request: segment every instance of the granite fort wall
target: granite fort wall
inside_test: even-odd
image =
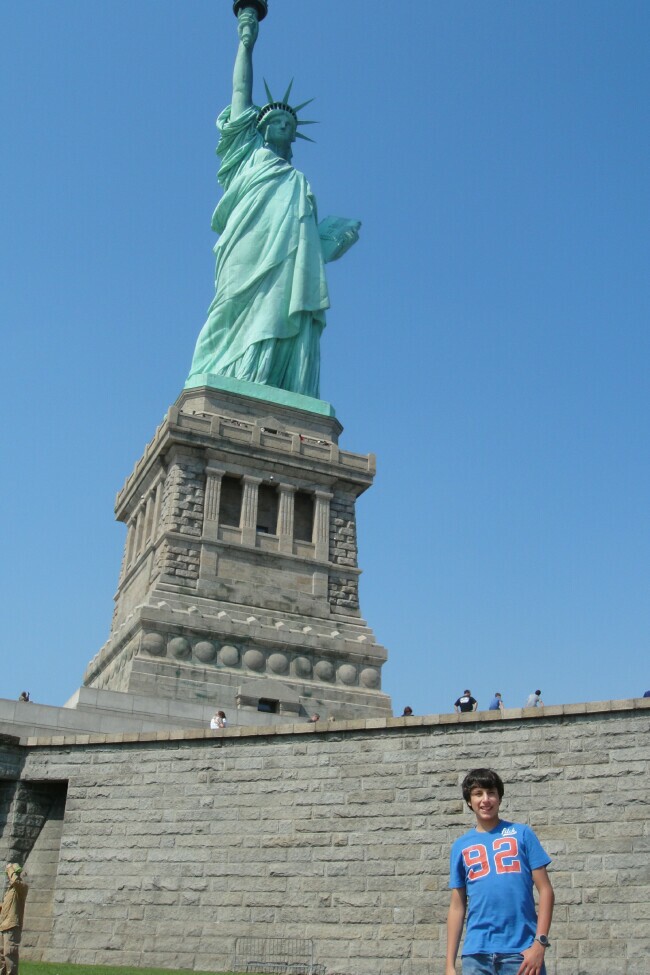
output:
[[[524,711],[347,722],[333,726],[303,725],[258,729],[237,728],[216,735],[201,731],[23,740],[20,745],[0,740],[4,791],[2,854],[11,848],[20,815],[11,812],[11,780],[19,776],[42,796],[44,784],[53,783],[58,818],[37,856],[27,858],[34,890],[40,886],[39,863],[48,863],[42,885],[51,889],[51,920],[32,937],[28,912],[24,956],[82,963],[140,964],[231,971],[237,937],[311,938],[319,970],[357,975],[426,975],[442,971],[449,843],[471,822],[459,798],[459,783],[467,768],[487,764],[500,770],[506,782],[504,816],[532,824],[553,858],[552,875],[557,897],[548,975],[640,975],[647,972],[650,943],[650,890],[648,798],[650,699]]]

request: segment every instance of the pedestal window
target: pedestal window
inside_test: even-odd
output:
[[[311,542],[313,536],[314,514],[314,495],[304,491],[296,491],[294,501],[294,538],[299,541]]]
[[[276,535],[278,522],[278,492],[275,486],[262,483],[259,486],[256,525],[256,530],[261,533]]]
[[[241,479],[226,474],[221,481],[221,489],[219,523],[227,526],[239,527],[241,518],[242,504],[243,488]]]

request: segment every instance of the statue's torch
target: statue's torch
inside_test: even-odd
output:
[[[262,21],[266,16],[268,12],[268,4],[267,0],[236,0],[233,4],[233,11],[237,17],[240,11],[246,8],[253,8],[257,13],[258,21]]]

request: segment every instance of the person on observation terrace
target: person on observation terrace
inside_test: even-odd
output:
[[[454,708],[457,713],[468,713],[476,710],[478,706],[478,702],[472,695],[470,690],[466,689],[463,693],[454,703]]]
[[[524,707],[528,708],[533,707],[544,706],[544,703],[541,699],[541,690],[538,689],[531,693],[528,697],[524,706]]]

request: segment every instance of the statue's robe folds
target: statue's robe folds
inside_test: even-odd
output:
[[[217,152],[222,161],[217,177],[225,192],[213,215],[212,227],[220,236],[216,248],[216,294],[198,338],[188,382],[201,374],[212,373],[260,383],[315,397],[319,397],[320,339],[329,302],[322,250],[317,225],[316,202],[305,176],[266,147],[256,127],[258,109],[253,106],[232,122],[228,106],[216,121],[221,134]]]

